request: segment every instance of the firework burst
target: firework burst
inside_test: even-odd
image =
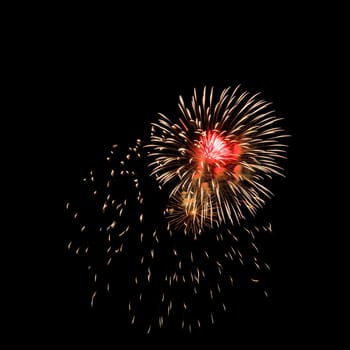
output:
[[[223,90],[215,104],[214,99],[214,88],[208,94],[205,87],[200,100],[195,89],[190,107],[186,107],[184,100],[180,95],[179,109],[181,113],[176,123],[162,113],[157,123],[153,123],[151,142],[148,146],[151,150],[149,157],[153,159],[150,165],[153,169],[152,173],[162,186],[169,185],[169,198],[176,197],[184,224],[190,226],[192,232],[201,232],[204,227],[229,221],[233,224],[238,223],[246,217],[246,213],[253,215],[264,205],[266,198],[271,198],[272,192],[263,183],[274,174],[281,175],[281,168],[278,164],[279,158],[285,157],[285,145],[282,141],[286,136],[283,129],[277,125],[281,118],[276,117],[270,103],[258,98],[259,94],[251,95],[245,91],[240,92],[239,86],[233,90],[229,88]],[[179,217],[170,221],[179,225]],[[179,214],[179,210],[175,210],[176,216]]]
[[[99,296],[108,295],[118,298],[119,311],[128,311],[130,324],[143,329],[148,333],[155,329],[175,327],[189,331],[213,325],[220,314],[226,311],[232,300],[232,286],[248,283],[258,286],[267,295],[263,280],[270,268],[261,256],[259,248],[259,238],[272,231],[268,220],[259,223],[255,215],[272,194],[265,183],[274,175],[283,175],[277,161],[285,156],[285,146],[282,141],[286,136],[269,103],[238,88],[224,89],[214,103],[214,89],[204,90],[200,101],[195,89],[191,103],[191,108],[187,108],[181,96],[179,106],[181,114],[175,121],[162,114],[157,122],[152,124],[150,137],[144,143],[141,139],[125,150],[113,145],[105,158],[105,163],[97,169],[91,170],[83,180],[86,197],[80,197],[78,206],[71,200],[66,205],[76,228],[76,235],[67,245],[69,250],[85,258],[92,279],[91,306],[96,306]],[[120,293],[121,285],[127,293]]]

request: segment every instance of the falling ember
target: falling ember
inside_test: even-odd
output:
[[[233,287],[240,284],[261,289],[261,293],[268,296],[264,280],[271,267],[262,258],[260,240],[272,231],[270,220],[256,216],[271,196],[270,181],[275,176],[284,176],[280,162],[286,155],[285,133],[269,102],[238,88],[226,88],[215,97],[214,89],[204,89],[201,97],[195,90],[188,106],[180,95],[179,111],[174,118],[159,114],[158,120],[151,125],[151,133],[145,143],[139,139],[127,149],[114,145],[103,157],[105,164],[92,172],[88,171],[83,181],[87,192],[86,197],[68,201],[64,208],[70,213],[77,236],[65,244],[69,251],[86,258],[92,279],[91,306],[97,308],[104,293],[120,296],[119,289],[125,288],[127,297],[117,299],[129,311],[129,324],[147,334],[163,328],[174,327],[190,333],[216,324],[221,314],[230,311]],[[78,209],[74,202],[83,203]]]

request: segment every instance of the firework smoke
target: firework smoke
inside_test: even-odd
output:
[[[148,333],[156,328],[175,327],[189,331],[213,325],[217,316],[226,311],[232,297],[232,285],[249,282],[263,287],[264,276],[270,269],[261,257],[257,237],[272,231],[270,222],[258,222],[255,216],[272,194],[267,185],[274,175],[283,175],[278,161],[285,156],[285,133],[279,125],[281,118],[276,117],[270,103],[237,88],[223,90],[216,100],[213,88],[208,91],[204,89],[201,97],[195,89],[189,108],[181,97],[179,104],[180,113],[174,119],[161,114],[157,122],[152,123],[150,138],[145,142],[139,140],[125,151],[113,145],[106,156],[104,166],[90,172],[84,179],[86,198],[81,198],[78,209],[71,201],[65,204],[77,228],[77,234],[68,244],[69,250],[85,257],[92,279],[91,306],[96,305],[99,295],[118,295],[119,306],[128,310],[130,324],[142,328]],[[122,286],[128,291],[127,295],[115,292]],[[267,295],[265,287],[260,288]]]

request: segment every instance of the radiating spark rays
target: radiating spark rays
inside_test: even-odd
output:
[[[147,146],[150,150],[149,155],[151,159],[150,166],[161,185],[173,183],[168,196],[172,198],[182,191],[190,193],[195,200],[190,203],[182,203],[184,214],[182,220],[188,219],[187,225],[196,222],[190,229],[198,233],[206,226],[214,227],[216,223],[212,218],[214,214],[220,223],[232,220],[232,215],[238,222],[245,218],[246,214],[243,210],[254,216],[258,209],[262,207],[265,202],[262,198],[271,198],[271,193],[261,182],[272,174],[282,175],[280,166],[276,163],[278,159],[285,156],[285,144],[281,141],[288,136],[277,124],[282,118],[275,117],[275,111],[271,109],[271,103],[258,98],[259,94],[251,95],[247,91],[240,92],[240,87],[236,87],[230,95],[230,88],[225,89],[221,94],[217,103],[213,106],[214,92],[212,87],[208,99],[206,87],[204,88],[201,101],[195,89],[191,103],[191,109],[186,107],[184,100],[180,95],[179,108],[182,114],[179,120],[181,125],[173,124],[170,118],[161,113],[158,123],[152,123],[153,127],[151,137],[151,142]],[[194,180],[193,173],[197,173],[203,181],[207,175],[211,182],[204,182],[210,185],[208,189],[212,195],[203,197],[203,190]],[[188,215],[193,212],[193,202],[202,204],[195,210],[198,220]],[[241,153],[235,154],[229,145],[241,145]],[[240,165],[240,174],[236,174],[232,171],[235,163]],[[208,169],[198,171],[193,158],[202,159],[198,164],[200,169]],[[223,167],[223,177],[219,176],[217,170],[219,165]],[[172,130],[182,128],[181,137]],[[180,218],[172,220],[175,227],[179,225]],[[182,181],[173,182],[178,175]],[[219,208],[215,211],[208,211],[207,208]],[[205,164],[212,164],[212,172]],[[245,169],[252,175],[247,177]]]

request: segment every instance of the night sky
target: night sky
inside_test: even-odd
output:
[[[118,347],[120,339],[142,339],[142,335],[130,331],[122,317],[117,315],[105,305],[101,309],[91,310],[89,306],[88,281],[85,265],[67,253],[65,248],[71,233],[67,227],[64,205],[76,192],[81,179],[92,166],[98,162],[112,144],[129,145],[139,138],[144,139],[148,136],[150,122],[155,121],[158,112],[175,116],[180,93],[189,102],[193,89],[213,86],[219,90],[240,83],[243,88],[253,93],[261,92],[263,98],[272,102],[277,115],[284,117],[283,126],[292,137],[288,140],[288,161],[284,163],[286,178],[276,178],[272,188],[276,196],[268,203],[268,211],[274,230],[266,246],[272,270],[270,277],[270,298],[265,299],[252,295],[241,295],[236,304],[237,310],[232,310],[211,330],[193,335],[192,339],[198,340],[231,341],[234,348],[235,342],[277,345],[316,339],[324,325],[324,314],[329,307],[321,291],[322,281],[328,280],[330,273],[325,271],[320,247],[326,244],[324,237],[314,225],[316,218],[310,213],[311,199],[317,191],[312,181],[314,164],[318,161],[313,156],[316,146],[310,139],[317,119],[317,89],[322,80],[314,61],[322,51],[318,32],[309,23],[309,14],[280,8],[279,14],[252,18],[248,11],[234,12],[224,9],[217,9],[212,14],[208,7],[205,17],[184,12],[173,16],[170,10],[163,16],[146,17],[139,13],[122,23],[124,15],[121,10],[116,18],[88,15],[78,11],[55,19],[48,35],[43,35],[44,48],[35,63],[40,69],[40,79],[45,100],[41,110],[46,116],[44,142],[50,149],[49,163],[52,168],[47,174],[45,185],[51,205],[43,209],[50,212],[50,216],[44,218],[47,235],[39,242],[43,258],[39,260],[40,270],[36,273],[39,289],[27,315],[29,323],[32,315],[38,313],[40,321],[37,334],[47,334],[53,343],[88,344],[95,341]],[[164,342],[183,339],[169,329],[163,335],[151,336],[149,342],[164,338]],[[45,25],[39,31],[45,32]]]

